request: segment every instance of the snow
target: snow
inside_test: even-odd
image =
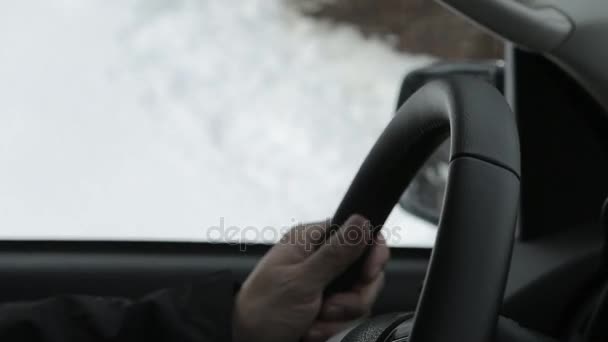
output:
[[[391,117],[400,81],[405,72],[429,63],[430,57],[399,54],[381,40],[365,39],[352,27],[331,25],[305,18],[278,0],[38,0],[2,2],[0,15],[0,234],[2,239],[152,240],[193,241],[243,240],[273,243],[281,231],[296,223],[330,217],[367,152]],[[436,229],[396,208],[385,229],[393,246],[431,246]],[[240,233],[230,237],[216,234],[218,225],[241,227]]]

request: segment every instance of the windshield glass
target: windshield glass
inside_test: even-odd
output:
[[[437,59],[428,53],[407,53],[392,34],[371,31],[363,24],[327,19],[342,9],[337,5],[324,12],[320,6],[302,8],[287,0],[234,0],[226,1],[174,0],[30,0],[5,2],[0,7],[0,204],[0,239],[85,239],[195,241],[243,240],[262,242],[276,242],[282,229],[297,223],[322,219],[331,216],[366,154],[393,114],[402,76]],[[430,246],[434,241],[435,227],[397,207],[387,225],[393,246]],[[219,236],[217,227],[240,227],[240,234]]]

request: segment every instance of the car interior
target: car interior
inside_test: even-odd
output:
[[[602,0],[569,1],[565,0],[442,0],[444,4],[505,40],[504,64],[470,62],[435,65],[407,77],[398,100],[399,110],[360,168],[332,220],[342,224],[353,213],[365,214],[375,226],[380,227],[426,160],[444,142],[449,140],[449,174],[441,212],[422,215],[430,221],[439,222],[435,248],[394,248],[386,272],[386,283],[370,317],[335,340],[349,341],[605,341],[608,337],[608,257],[605,251],[608,209],[601,210],[608,195],[608,67],[602,36],[608,33],[608,12]],[[130,297],[135,298],[155,290],[195,281],[216,270],[230,270],[242,281],[271,246],[191,242],[61,241],[0,241],[0,302],[31,300],[65,294]],[[347,286],[357,270],[357,264],[336,281],[335,287]]]

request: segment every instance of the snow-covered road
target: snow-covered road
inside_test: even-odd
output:
[[[430,58],[398,54],[382,41],[364,39],[351,27],[332,26],[305,18],[284,6],[281,0],[26,0],[2,2],[0,9],[0,238],[175,240],[217,240],[208,228],[220,225],[257,228],[233,239],[272,241],[278,236],[271,232],[298,222],[330,217],[369,148],[390,119],[401,78],[406,72],[429,62]],[[431,245],[435,229],[397,208],[388,223],[392,245]]]

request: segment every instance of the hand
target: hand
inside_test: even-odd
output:
[[[355,215],[350,218],[328,241],[324,242],[325,233],[329,227],[329,222],[296,226],[266,254],[247,279],[238,293],[234,309],[233,336],[235,342],[296,342],[302,340],[309,342],[321,342],[343,330],[354,320],[368,314],[384,282],[384,266],[389,258],[389,250],[383,237],[379,234],[373,239],[370,233],[370,223],[362,217]],[[333,294],[324,298],[324,289],[350,265],[359,258],[371,243],[372,249],[365,263],[359,281],[347,292]]]

